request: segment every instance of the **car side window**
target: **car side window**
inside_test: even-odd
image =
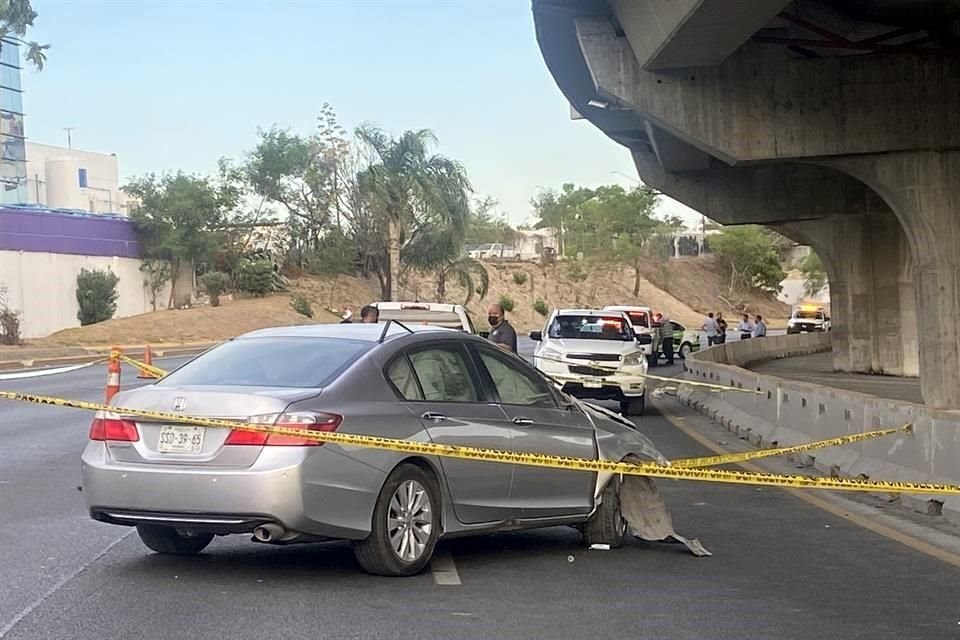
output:
[[[478,402],[478,394],[462,349],[455,347],[438,347],[415,351],[409,355],[414,371],[423,391],[424,400],[429,401],[456,402]]]
[[[493,382],[502,403],[514,405],[554,408],[557,406],[555,396],[545,381],[525,371],[518,365],[509,361],[509,358],[486,349],[480,349],[479,355]]]
[[[389,366],[386,373],[387,377],[404,399],[409,400],[423,400],[424,398],[419,386],[413,370],[410,365],[406,357],[401,356],[393,361]]]

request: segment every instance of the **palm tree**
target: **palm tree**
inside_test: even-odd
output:
[[[370,162],[359,178],[360,188],[366,191],[371,204],[377,208],[386,222],[388,255],[387,281],[390,299],[396,300],[399,296],[400,253],[404,242],[409,243],[417,232],[436,226],[448,227],[462,244],[468,218],[470,214],[468,197],[471,187],[463,167],[457,162],[444,156],[430,153],[430,147],[437,142],[434,134],[426,129],[405,132],[396,140],[375,127],[365,124],[357,129],[356,135],[367,147],[370,153]]]
[[[455,278],[460,285],[466,289],[466,295],[463,305],[469,304],[476,292],[482,300],[487,294],[489,289],[489,275],[483,264],[476,260],[467,256],[462,256],[457,258],[451,258],[437,265],[434,270],[437,280],[437,296],[438,302],[444,302],[447,281]]]

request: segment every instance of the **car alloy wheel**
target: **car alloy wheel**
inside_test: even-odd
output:
[[[398,486],[389,503],[387,522],[388,535],[394,552],[401,561],[411,563],[416,561],[422,556],[430,539],[433,526],[433,511],[428,492],[418,481],[410,479],[405,481]]]

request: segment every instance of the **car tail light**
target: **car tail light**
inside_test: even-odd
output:
[[[90,440],[99,441],[110,441],[133,442],[139,441],[139,435],[135,422],[118,418],[114,416],[107,417],[102,414],[97,414],[91,425],[89,435]]]
[[[330,432],[335,431],[340,425],[343,419],[340,415],[325,413],[313,413],[299,412],[279,415],[255,416],[248,419],[249,423],[275,426],[309,431]],[[239,430],[232,430],[223,444],[238,446],[321,446],[323,442],[307,438],[288,435],[272,434]]]

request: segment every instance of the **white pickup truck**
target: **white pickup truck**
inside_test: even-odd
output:
[[[643,414],[645,406],[646,375],[648,368],[647,356],[628,317],[622,311],[578,309],[563,309],[552,312],[543,331],[533,331],[529,337],[537,343],[533,361],[536,368],[562,384],[563,391],[577,398],[618,401],[623,416]]]
[[[825,309],[819,306],[804,304],[795,307],[788,322],[787,329],[787,334],[793,334],[828,331],[831,329],[830,318]]]

